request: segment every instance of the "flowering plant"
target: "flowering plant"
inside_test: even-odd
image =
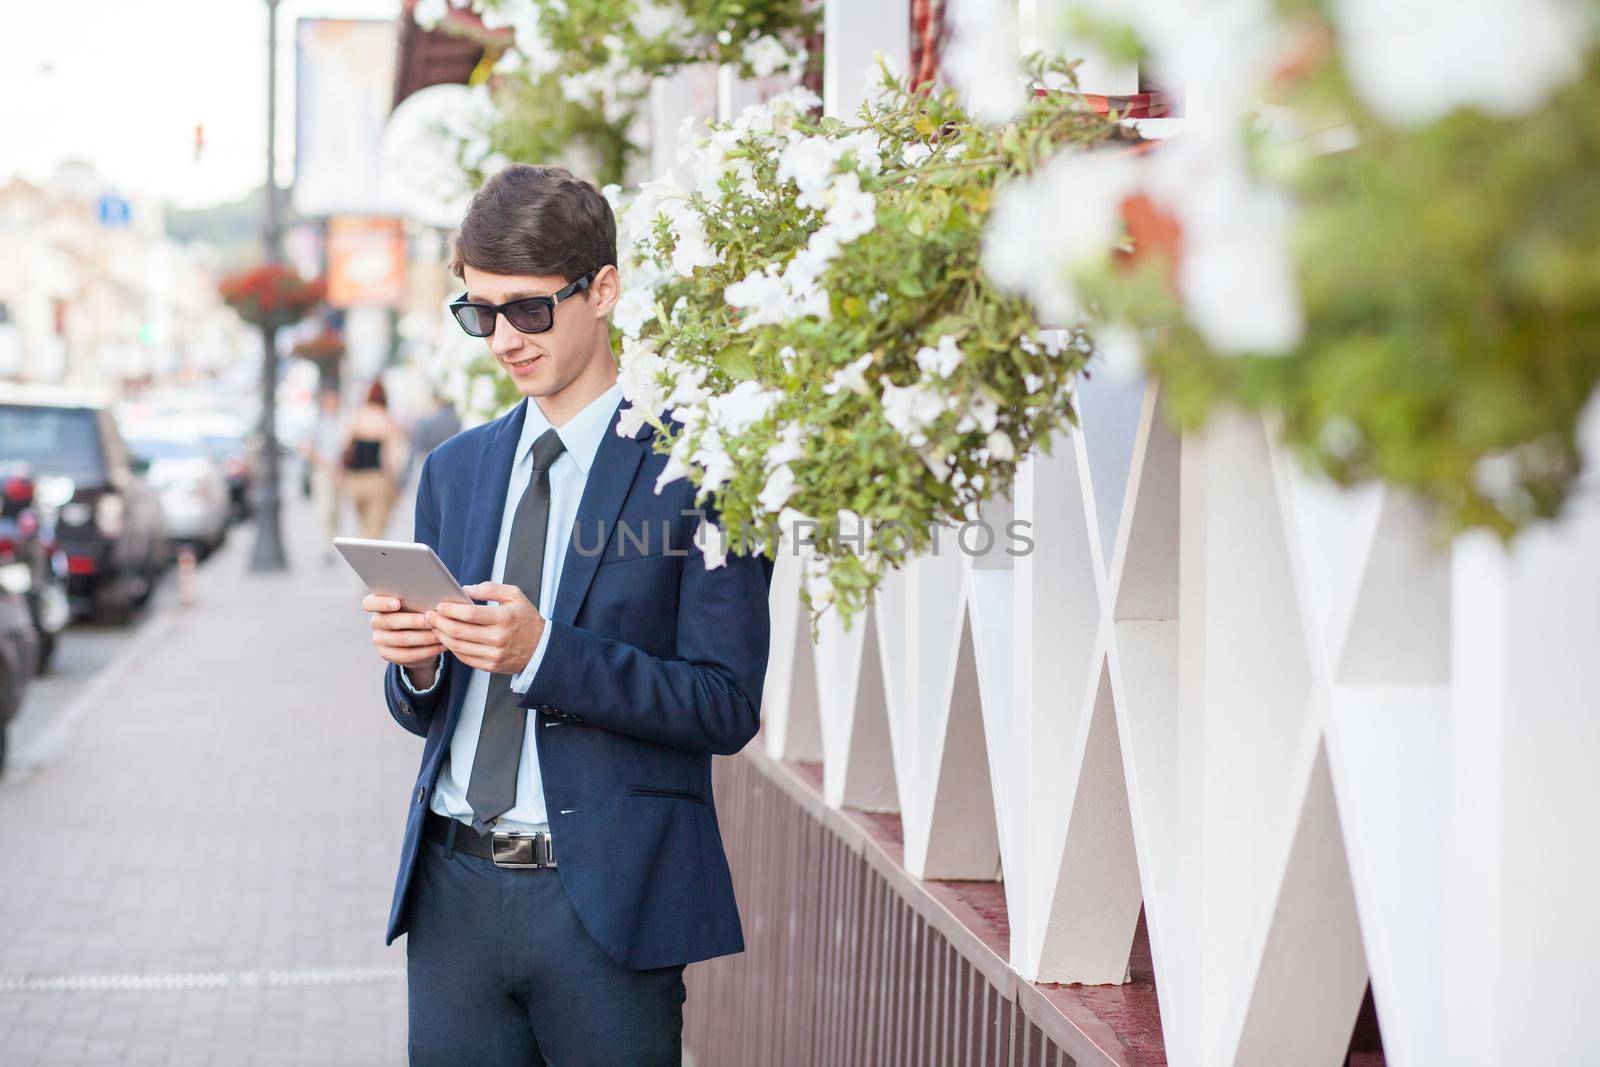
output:
[[[1031,172],[1056,149],[1107,147],[1132,135],[1069,93],[1031,97],[1013,124],[1000,131],[973,122],[951,90],[915,94],[885,69],[883,89],[852,121],[808,116],[817,101],[806,89],[794,89],[689,144],[682,154],[687,185],[670,175],[646,185],[622,217],[634,261],[614,320],[623,335],[624,434],[650,422],[670,460],[661,479],[692,478],[701,501],[713,496],[720,525],[701,528],[709,566],[727,551],[774,551],[776,529],[809,548],[806,601],[815,610],[834,603],[846,619],[864,605],[888,568],[929,545],[934,526],[969,517],[981,500],[1007,492],[1020,457],[1074,418],[1071,387],[1092,346],[1071,320],[1047,331],[1025,300],[998,290],[978,263],[994,185]],[[1072,84],[1069,64],[1037,65],[1032,76]]]
[[[545,163],[561,161],[604,182],[623,182],[629,161],[639,154],[641,110],[652,79],[690,64],[707,62],[732,65],[743,76],[802,75],[809,57],[799,42],[816,27],[817,15],[804,0],[584,0],[471,0],[485,27],[484,43],[491,51],[495,93],[503,101],[496,120],[485,131],[487,152],[473,154],[489,161],[504,159]],[[418,22],[442,19],[446,5],[437,0],[430,7],[418,4]],[[459,33],[465,28],[454,22],[442,24]]]
[[[999,196],[987,261],[996,276],[1050,314],[1075,309],[1109,323],[1097,332],[1109,353],[1162,379],[1168,409],[1193,426],[1222,404],[1272,412],[1303,459],[1343,484],[1377,477],[1413,490],[1436,508],[1447,528],[1482,526],[1507,536],[1531,519],[1557,514],[1580,468],[1577,422],[1600,382],[1600,276],[1592,264],[1600,238],[1600,55],[1592,0],[1485,0],[1468,18],[1427,21],[1365,0],[1322,0],[1285,8],[1238,9],[1231,21],[1156,3],[1132,26],[1136,55],[1171,73],[1196,103],[1181,137],[1139,156],[1065,156]]]
[[[218,284],[218,292],[226,303],[246,322],[260,326],[280,327],[290,325],[304,318],[323,301],[327,292],[323,279],[304,280],[291,267],[278,263],[268,263],[223,278]]]

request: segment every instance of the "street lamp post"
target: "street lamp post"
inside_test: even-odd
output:
[[[279,450],[275,417],[275,401],[277,374],[276,326],[269,322],[261,327],[263,344],[261,390],[262,448],[262,482],[257,491],[256,536],[250,560],[251,571],[276,571],[288,567],[280,531],[280,493]],[[267,122],[265,205],[263,235],[264,256],[268,263],[280,262],[280,229],[278,191],[275,179],[277,0],[266,0],[268,13]]]

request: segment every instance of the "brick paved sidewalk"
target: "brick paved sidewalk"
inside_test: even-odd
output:
[[[194,607],[172,606],[151,618],[101,681],[87,688],[81,713],[52,763],[0,780],[0,1060],[5,1064],[157,1063],[180,1064],[393,1064],[405,1062],[404,942],[386,950],[382,941],[394,867],[420,742],[393,724],[384,708],[358,582],[341,561],[325,565],[309,507],[294,498],[284,516],[293,570],[286,575],[254,576],[245,569],[253,530],[236,529],[227,547],[200,570]],[[392,536],[409,535],[409,500],[397,507]]]

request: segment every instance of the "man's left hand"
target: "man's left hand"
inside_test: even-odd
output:
[[[434,628],[440,642],[459,660],[469,666],[495,674],[516,675],[526,668],[541,637],[545,621],[519,587],[500,583],[485,582],[464,587],[464,591],[475,599],[497,601],[493,606],[468,605],[445,602],[426,614],[427,623]]]

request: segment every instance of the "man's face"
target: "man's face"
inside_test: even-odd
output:
[[[523,396],[548,397],[567,387],[584,370],[602,344],[608,353],[607,316],[616,298],[617,282],[615,268],[602,268],[587,291],[564,298],[554,309],[552,329],[541,333],[523,334],[510,324],[504,315],[496,315],[494,334],[486,339],[490,350]],[[496,305],[529,296],[554,294],[571,280],[555,276],[494,275],[466,265],[463,272],[469,300]]]

